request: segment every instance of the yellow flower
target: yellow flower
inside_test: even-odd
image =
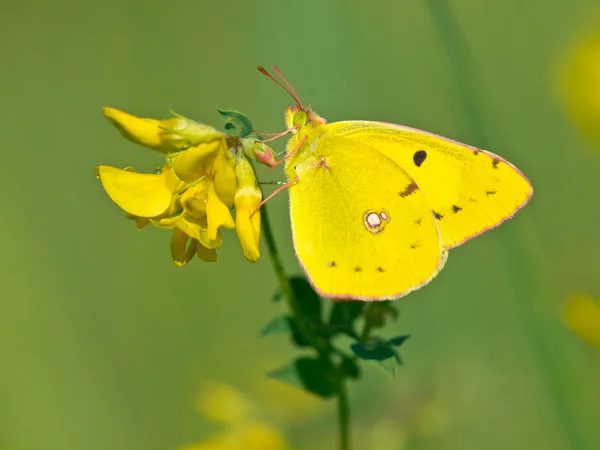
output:
[[[600,24],[595,32],[590,34],[571,48],[568,57],[561,74],[561,89],[569,114],[579,128],[598,145],[600,145]]]
[[[252,262],[256,262],[260,257],[259,246],[261,217],[258,208],[262,200],[262,193],[257,184],[253,168],[248,160],[242,156],[236,161],[235,171],[238,182],[238,188],[234,198],[234,204],[236,212],[236,230],[245,258]]]
[[[266,421],[253,418],[260,413],[258,405],[251,404],[247,397],[231,386],[221,383],[213,382],[205,384],[196,404],[198,411],[207,417],[224,425],[223,429],[217,434],[197,444],[185,447],[179,450],[289,450],[290,448],[283,434]]]
[[[234,228],[235,224],[229,209],[233,204],[233,198],[237,189],[237,180],[235,174],[233,157],[229,153],[224,135],[218,132],[211,136],[205,136],[204,141],[189,148],[168,156],[167,161],[157,173],[147,174],[138,173],[130,169],[125,170],[107,166],[99,166],[96,171],[109,197],[126,212],[128,218],[135,219],[139,231],[150,222],[158,228],[173,230],[170,246],[172,258],[176,266],[184,266],[196,255],[201,259],[208,262],[217,262],[217,257],[215,249],[222,244],[219,227]]]
[[[246,397],[234,387],[227,384],[215,381],[205,383],[196,402],[196,408],[200,413],[216,422],[232,425],[246,421],[250,412],[250,406]]]
[[[156,217],[165,212],[171,204],[174,193],[181,184],[181,180],[176,176],[173,169],[166,163],[158,174],[144,174],[103,165],[97,168],[97,173],[105,190],[111,199],[126,212],[131,215],[146,218]]]
[[[114,108],[104,107],[103,111],[105,116],[121,133],[128,140],[164,153],[171,153],[201,142],[208,142],[223,135],[213,128],[207,125],[197,123],[182,117],[177,117],[161,120],[137,117]]]
[[[127,218],[135,220],[138,231],[150,224],[161,229],[173,230],[170,245],[172,258],[176,266],[184,266],[196,255],[206,262],[217,262],[217,255],[215,249],[223,243],[219,228],[235,228],[245,257],[248,261],[255,262],[260,258],[259,245],[261,217],[258,208],[262,200],[262,193],[258,186],[253,168],[248,158],[269,165],[277,164],[272,149],[254,137],[242,138],[226,135],[209,126],[195,122],[180,116],[163,120],[140,118],[112,108],[104,107],[104,115],[129,140],[165,153],[166,162],[156,173],[142,174],[130,168],[123,169],[107,166],[96,167],[97,175],[110,198],[127,213]],[[235,223],[230,210],[234,206],[236,213]]]
[[[600,303],[596,302],[589,296],[585,294],[576,294],[571,297],[565,305],[563,311],[563,320],[570,329],[582,339],[591,345],[600,350]]]

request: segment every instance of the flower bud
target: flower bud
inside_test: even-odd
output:
[[[249,153],[255,157],[257,161],[270,167],[273,167],[277,165],[277,161],[274,154],[272,149],[267,145],[261,142],[255,142],[248,150]]]

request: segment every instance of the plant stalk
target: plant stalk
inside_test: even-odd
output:
[[[350,413],[346,381],[343,377],[339,382],[339,392],[337,400],[338,417],[339,425],[339,434],[340,450],[350,450]]]
[[[278,252],[267,211],[266,206],[262,206],[262,211],[261,223],[270,258],[279,281],[284,299],[300,332],[303,336],[319,354],[321,358],[329,361],[329,357],[331,353],[331,349],[325,340],[319,336],[308,326],[300,307],[299,301],[294,292],[289,278],[286,274],[280,257]],[[349,420],[350,412],[345,380],[341,375],[339,379],[338,402],[338,413],[340,437],[340,450],[350,450],[349,431],[350,427]]]
[[[297,297],[294,292],[289,278],[286,274],[278,252],[267,211],[266,204],[261,209],[262,214],[261,221],[262,227],[270,258],[279,281],[285,301],[301,334],[321,356],[327,359],[330,353],[330,349],[326,341],[316,334],[307,325],[307,321],[304,316]]]

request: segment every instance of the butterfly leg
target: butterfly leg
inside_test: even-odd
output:
[[[285,162],[288,159],[295,154],[298,149],[305,143],[308,138],[308,136],[304,136],[304,137],[285,157],[279,161],[275,165],[268,168],[267,171],[269,171]]]
[[[298,175],[295,179],[291,180],[283,185],[277,189],[259,204],[257,208],[251,213],[250,218],[257,212],[258,212],[263,205],[277,194],[283,190],[287,188],[298,181],[299,178]]]

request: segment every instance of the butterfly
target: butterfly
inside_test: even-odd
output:
[[[529,201],[533,192],[530,182],[515,166],[495,154],[420,130],[390,123],[366,121],[345,121],[330,123],[302,104],[297,94],[278,69],[274,68],[282,83],[260,66],[261,71],[289,93],[297,103],[285,110],[286,125],[291,136],[287,144],[285,163],[293,240],[296,254],[312,286],[321,296],[334,299],[373,301],[399,298],[425,285],[438,274],[446,262],[449,250],[509,219]]]

